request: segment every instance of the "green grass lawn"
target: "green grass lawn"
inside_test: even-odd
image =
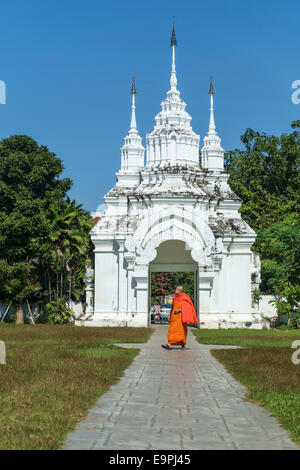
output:
[[[116,382],[135,357],[139,350],[119,348],[110,343],[117,342],[146,342],[153,331],[149,328],[112,328],[39,325],[26,325],[0,324],[0,340],[5,341],[7,349],[7,364],[0,367],[0,449],[56,449],[60,447],[67,434],[86,413],[100,395]]]
[[[246,347],[267,347],[271,346],[280,347],[291,347],[292,342],[300,338],[300,330],[284,330],[274,329],[270,330],[236,329],[220,329],[216,330],[199,329],[193,331],[200,343],[206,344],[229,345],[234,345]]]
[[[227,350],[213,350],[212,353],[238,381],[247,387],[248,391],[246,398],[266,407],[290,433],[292,439],[300,445],[300,365],[294,365],[290,359],[294,350],[290,348],[294,340],[300,340],[300,330],[248,330],[244,329],[216,330],[200,330],[193,331],[199,342],[207,344],[237,345],[244,347],[243,349]]]

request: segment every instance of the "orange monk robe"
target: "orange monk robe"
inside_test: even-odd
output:
[[[174,345],[186,345],[187,327],[187,323],[193,324],[197,322],[197,318],[196,313],[194,309],[193,304],[190,298],[187,294],[184,293],[180,294],[175,294],[173,298],[173,305],[168,335],[168,343]],[[177,310],[181,310],[182,313],[175,314],[174,311]]]
[[[183,323],[194,324],[198,321],[197,317],[192,301],[189,296],[188,294],[183,293],[174,296],[173,301],[178,302],[176,301],[181,301],[182,305],[182,321]]]
[[[186,344],[187,325],[182,323],[181,313],[175,314],[174,311],[177,310],[181,310],[182,306],[182,302],[177,302],[173,304],[170,323],[168,334],[168,343],[174,345],[181,345]]]

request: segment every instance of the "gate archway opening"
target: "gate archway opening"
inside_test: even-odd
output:
[[[150,263],[149,268],[149,323],[151,322],[151,311],[153,321],[153,309],[154,305],[166,305],[170,302],[175,289],[176,285],[183,285],[185,292],[190,295],[193,302],[199,319],[198,296],[198,265],[191,255],[191,250],[184,241],[176,240],[169,240],[162,242],[156,250],[157,254],[154,260]]]

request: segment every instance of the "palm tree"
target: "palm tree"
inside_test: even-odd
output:
[[[88,260],[89,246],[89,233],[92,227],[92,221],[88,213],[82,210],[82,206],[68,199],[61,201],[55,201],[50,205],[49,212],[49,232],[43,245],[43,255],[44,264],[47,265],[48,289],[48,296],[50,301],[54,298],[63,298],[67,299],[70,306],[72,294],[72,286],[76,280],[73,278],[77,275],[83,279],[86,264]],[[53,279],[54,277],[55,288],[53,293]]]

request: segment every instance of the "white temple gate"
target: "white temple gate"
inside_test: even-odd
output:
[[[242,202],[232,191],[228,184],[228,175],[224,170],[224,150],[216,130],[214,116],[214,92],[212,80],[210,86],[210,114],[209,127],[199,159],[199,136],[191,129],[191,116],[185,111],[186,105],[177,89],[175,58],[176,37],[174,27],[171,41],[172,51],[170,89],[161,104],[161,110],[155,118],[155,129],[146,136],[147,156],[144,162],[145,149],[137,129],[135,111],[135,96],[136,92],[134,80],[132,86],[132,111],[130,128],[121,148],[121,169],[116,175],[117,183],[104,198],[107,209],[90,233],[95,247],[94,280],[90,275],[87,279],[87,308],[84,323],[88,325],[102,325],[147,326],[149,321],[149,274],[151,270],[169,266],[188,265],[184,269],[191,269],[197,273],[197,307],[200,326],[213,327],[249,326],[259,328],[263,325],[262,315],[252,307],[251,290],[259,284],[259,258],[250,250],[257,234],[242,220],[238,210]],[[189,263],[181,263],[177,250],[173,249],[173,260],[165,263],[155,262],[162,246],[171,241],[184,245],[188,255]]]

